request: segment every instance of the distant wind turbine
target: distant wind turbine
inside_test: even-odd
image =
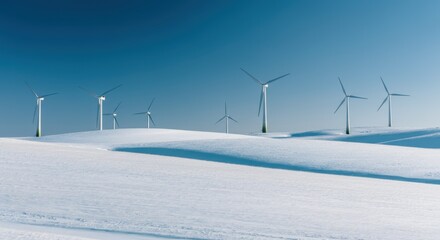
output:
[[[113,118],[113,129],[116,129],[116,125],[119,129],[119,124],[117,118],[117,110],[121,104],[121,101],[117,106],[112,113],[103,114],[107,116],[112,116]]]
[[[269,83],[275,82],[277,80],[289,75],[291,73],[288,73],[279,77],[275,78],[264,83],[259,80],[243,69],[241,67],[241,70],[261,86],[261,92],[260,97],[259,108],[258,117],[260,114],[261,108],[263,102],[263,121],[262,132],[265,133],[268,131],[267,120],[267,89],[269,85]]]
[[[36,105],[34,111],[33,118],[33,122],[35,122],[35,116],[38,110],[38,119],[37,126],[36,137],[41,137],[42,135],[42,110],[41,112],[42,106],[42,102],[44,99],[46,97],[54,95],[59,93],[55,93],[47,94],[39,96],[30,86],[26,81],[26,84],[35,96],[36,98]]]
[[[105,95],[113,91],[122,86],[122,84],[119,85],[111,89],[106,91],[99,95],[98,95],[87,90],[82,87],[78,87],[93,97],[97,99],[98,99],[97,121],[97,126],[99,122],[99,130],[103,131],[103,101],[107,100],[106,99]]]
[[[345,96],[344,98],[337,108],[334,113],[336,113],[340,107],[341,107],[344,102],[346,103],[346,134],[350,134],[350,119],[349,106],[349,102],[350,98],[364,99],[368,99],[367,98],[350,95],[347,94],[345,89],[340,78],[338,78],[343,92]]]
[[[394,96],[410,96],[410,95],[394,93],[390,93],[387,87],[386,86],[385,82],[383,81],[382,77],[380,77],[384,87],[387,93],[387,96],[379,107],[377,111],[379,111],[381,108],[385,103],[388,99],[388,105],[389,109],[388,116],[388,127],[392,127],[392,110],[391,97]]]
[[[148,106],[147,111],[143,112],[136,113],[134,114],[141,115],[146,115],[147,119],[147,128],[150,128],[150,119],[154,126],[156,125],[151,115],[150,108],[151,110],[152,105],[155,100],[155,99],[154,97],[150,103],[149,108]]]
[[[229,119],[237,123],[239,122],[237,121],[230,116],[227,111],[227,105],[225,101],[225,112],[224,116],[217,121],[216,124],[225,119],[226,121],[226,134],[230,133],[229,132],[229,125],[228,121]]]

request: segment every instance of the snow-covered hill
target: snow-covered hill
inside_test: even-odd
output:
[[[154,239],[158,238],[185,239],[436,239],[440,234],[440,201],[439,170],[440,152],[436,149],[424,149],[361,143],[330,141],[293,137],[278,138],[158,129],[123,129],[114,131],[76,133],[25,139],[0,139],[0,239]]]
[[[188,158],[193,159],[228,163],[263,167],[346,175],[431,183],[440,183],[440,151],[433,149],[420,149],[392,146],[364,144],[354,142],[340,142],[350,137],[327,133],[327,139],[341,141],[326,141],[311,139],[305,140],[294,138],[284,138],[277,136],[264,137],[203,132],[161,129],[121,129],[98,132],[86,132],[49,136],[38,139],[38,141],[63,143],[70,145],[140,153]],[[369,131],[349,136],[353,138],[378,139],[377,135],[384,134],[389,137],[393,132],[380,130],[373,133]],[[395,131],[395,135],[401,136],[403,131]]]
[[[440,148],[440,128],[420,129],[407,129],[385,128],[379,128],[353,128],[351,135],[345,135],[339,130],[309,131],[300,133],[282,134],[274,134],[273,137],[286,138],[300,138],[311,139],[332,140],[350,142],[369,143],[411,147],[426,148]]]

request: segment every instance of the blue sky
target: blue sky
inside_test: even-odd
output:
[[[288,73],[292,74],[272,84],[268,90],[268,111],[269,131],[299,131],[345,127],[344,111],[333,113],[343,96],[337,79],[340,75],[348,92],[370,99],[351,102],[352,126],[387,126],[387,108],[376,111],[386,94],[378,77],[383,77],[391,91],[410,94],[408,98],[396,98],[393,102],[395,127],[437,127],[440,122],[440,114],[438,110],[440,82],[438,78],[440,71],[440,2],[436,1],[53,1],[38,1],[2,1],[0,9],[0,92],[3,99],[1,103],[0,136],[32,136],[35,132],[35,124],[31,121],[36,100],[23,82],[28,81],[40,95],[57,91],[61,94],[46,99],[43,104],[43,135],[95,129],[96,107],[97,101],[80,90],[78,85],[99,93],[122,83],[123,87],[108,95],[104,105],[105,112],[110,112],[121,101],[119,121],[122,127],[145,127],[145,119],[132,113],[145,110],[152,98],[156,98],[152,111],[157,127],[196,130],[223,131],[223,124],[214,124],[223,114],[223,103],[227,100],[231,114],[240,124],[231,123],[229,131],[240,133],[259,132],[262,120],[257,116],[260,88],[240,70],[240,66],[263,81]],[[111,128],[111,119],[107,118],[104,124],[105,128]]]

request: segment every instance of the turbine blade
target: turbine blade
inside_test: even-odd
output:
[[[78,88],[80,89],[89,95],[95,98],[96,98],[100,97],[96,94],[92,92],[91,92],[88,90],[80,86]]]
[[[238,121],[229,116],[228,117],[229,119],[237,123],[238,123]]]
[[[148,116],[152,122],[155,127],[156,125],[150,113]]]
[[[37,110],[38,105],[36,103],[34,110],[33,116],[33,120],[32,123],[36,122],[35,121],[35,118]]]
[[[218,120],[215,124],[219,123],[220,122],[227,117],[226,115],[224,116]]]
[[[350,98],[363,99],[368,99],[366,98],[352,95],[348,95],[350,96],[346,96]]]
[[[152,105],[155,100],[155,98],[153,98],[147,110],[148,111],[150,111]]]
[[[389,92],[384,81],[383,80],[381,76],[380,78],[387,93],[389,94]]]
[[[383,105],[384,105],[387,100],[388,100],[389,96],[387,96],[377,110],[378,112],[380,110]]]
[[[27,86],[31,91],[38,99],[39,96],[37,94],[27,82],[25,80],[25,83]]]
[[[113,88],[102,93],[100,96],[103,96],[113,91],[122,86],[122,84],[119,85]]]
[[[337,112],[344,102],[345,102],[346,98],[345,97],[334,112],[335,114]]]
[[[260,114],[262,105],[263,97],[264,93],[263,95],[263,88],[260,95],[259,109],[258,113],[258,117]]]
[[[403,94],[398,94],[394,93],[389,95],[396,96],[409,96],[411,95]]]
[[[227,115],[227,105],[225,100],[225,115]]]
[[[275,82],[275,81],[287,76],[291,74],[289,73],[286,74],[281,76],[273,79],[266,82],[265,84],[269,84],[270,83]]]
[[[345,89],[340,78],[341,77],[338,77],[340,85],[341,85],[344,95],[347,96],[346,90]]]
[[[259,80],[253,76],[245,70],[242,68],[240,68],[242,71],[250,77],[256,82],[262,85],[264,84]]]
[[[119,103],[115,109],[114,109],[113,113],[115,113],[121,104],[123,102],[119,102]]]
[[[118,128],[120,127],[119,123],[116,117],[114,117],[114,119]]]
[[[40,96],[40,98],[42,98],[54,95],[58,94],[60,93],[50,93],[52,94],[48,94]]]
[[[106,116],[112,115],[114,114],[108,113],[104,113],[106,114],[102,114]]]

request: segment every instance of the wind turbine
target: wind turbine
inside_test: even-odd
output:
[[[111,89],[106,91],[99,95],[98,95],[94,93],[90,92],[82,87],[78,87],[93,97],[97,99],[98,99],[98,103],[97,120],[97,126],[99,122],[99,130],[103,131],[103,101],[105,101],[105,95],[113,91],[122,86],[122,84],[119,85]]]
[[[341,107],[344,102],[346,103],[346,134],[350,134],[350,121],[349,106],[349,102],[350,98],[364,99],[368,99],[367,98],[351,95],[349,95],[347,94],[345,89],[340,78],[338,77],[342,90],[345,96],[344,98],[337,108],[334,113],[336,113],[340,107]]]
[[[275,82],[277,80],[289,75],[291,73],[288,73],[279,77],[275,78],[264,83],[259,80],[243,69],[241,67],[241,70],[251,78],[258,84],[261,86],[261,92],[259,105],[259,109],[258,116],[260,115],[261,108],[263,102],[263,119],[262,132],[265,133],[267,132],[267,89],[269,85],[269,83]]]
[[[147,107],[147,111],[143,112],[135,113],[137,115],[146,115],[147,119],[147,128],[150,128],[150,119],[153,124],[155,127],[155,123],[151,115],[151,114],[150,110],[155,99],[156,98],[153,98],[148,108]]]
[[[382,77],[380,77],[384,87],[387,93],[387,96],[379,107],[377,111],[379,111],[381,108],[385,103],[388,99],[388,105],[389,109],[388,116],[388,127],[391,127],[392,125],[392,112],[391,97],[394,96],[410,96],[410,95],[394,93],[390,93],[386,86],[386,85],[383,80]]]
[[[237,121],[230,116],[227,111],[227,106],[225,101],[225,112],[224,116],[217,121],[216,124],[225,119],[226,119],[226,134],[230,133],[229,132],[229,125],[228,121],[229,119],[237,123],[239,122]]]
[[[35,122],[35,116],[38,110],[38,115],[36,137],[41,137],[42,135],[42,110],[41,112],[42,106],[42,102],[45,98],[46,97],[54,95],[59,93],[54,93],[42,95],[40,96],[33,90],[27,82],[25,83],[35,96],[36,98],[36,105],[34,111],[33,118],[33,122]]]
[[[119,128],[119,124],[117,120],[117,112],[116,112],[120,105],[121,105],[121,101],[117,106],[112,113],[103,114],[107,116],[112,116],[113,118],[113,129],[116,129],[116,124]]]

